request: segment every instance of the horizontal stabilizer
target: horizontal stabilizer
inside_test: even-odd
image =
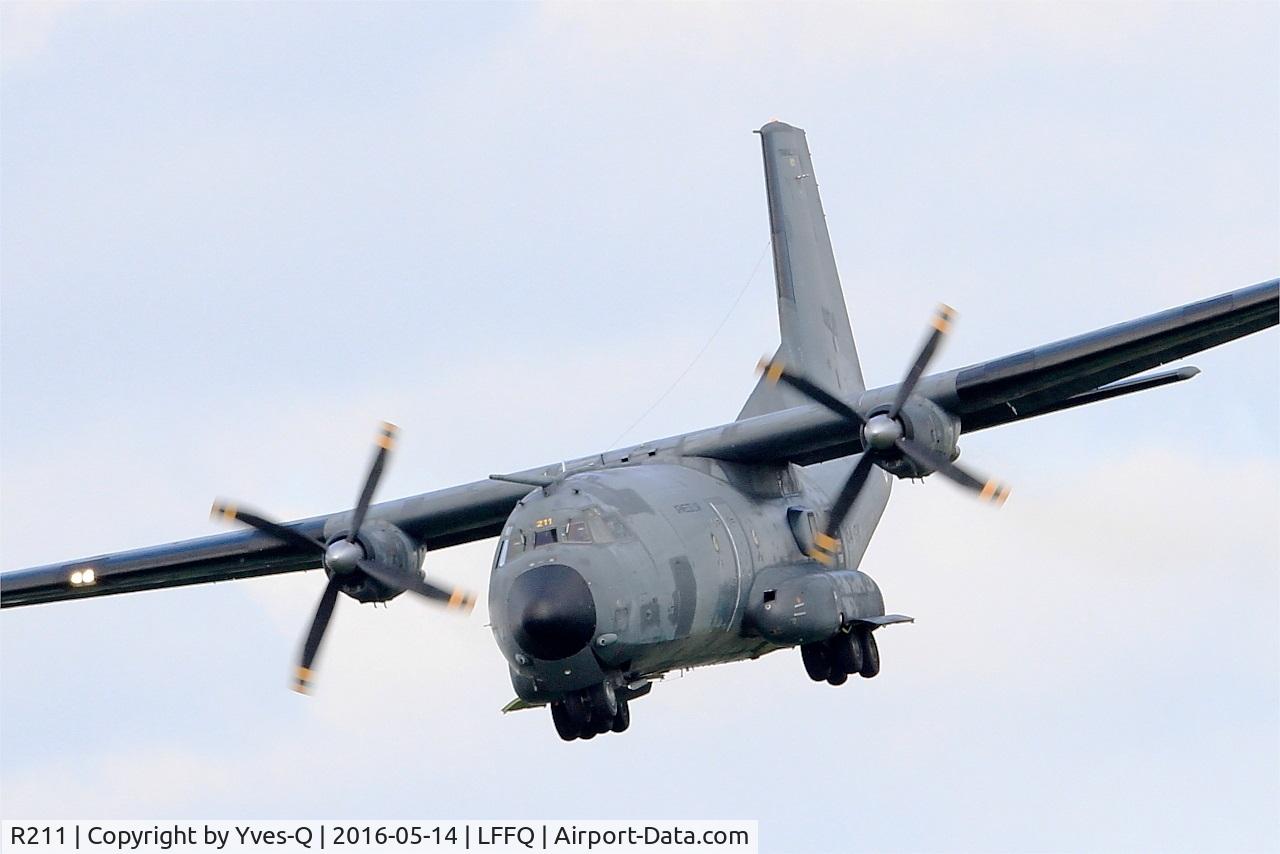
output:
[[[532,703],[517,697],[512,700],[501,709],[502,714],[529,709],[540,708],[546,704]]]
[[[874,629],[889,625],[901,623],[913,623],[915,618],[905,615],[893,614],[891,615],[885,615],[861,618],[853,621],[854,626],[859,624],[869,626]]]

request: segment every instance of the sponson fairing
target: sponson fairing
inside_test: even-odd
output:
[[[509,662],[516,691],[525,702],[545,702],[607,679],[623,685],[674,669],[754,657],[798,641],[762,631],[758,617],[767,592],[776,593],[777,583],[808,575],[827,576],[826,568],[805,555],[791,520],[798,515],[821,518],[815,509],[829,504],[829,487],[849,466],[780,467],[764,472],[702,460],[655,462],[575,475],[528,493],[510,517],[497,546],[489,595],[490,616],[497,643]],[[854,570],[889,494],[889,478],[879,476],[848,519],[839,569]],[[860,585],[880,603],[879,592],[870,578],[858,572]],[[567,635],[576,638],[575,649],[555,645]],[[584,586],[591,601],[579,598]]]

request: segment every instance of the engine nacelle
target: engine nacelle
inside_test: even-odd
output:
[[[783,645],[803,644],[828,639],[851,621],[884,614],[882,593],[870,576],[856,570],[815,571],[808,567],[797,565],[765,570],[758,575],[751,592],[747,618],[751,627],[765,639]]]
[[[371,558],[407,577],[421,577],[421,566],[425,550],[394,524],[381,520],[369,520],[364,523],[357,537],[357,542],[367,558]],[[402,593],[402,589],[390,587],[357,570],[340,575],[343,582],[341,590],[344,594],[364,603],[389,601]],[[328,537],[328,543],[346,536],[346,532],[338,532]],[[336,574],[326,566],[326,572],[331,578]]]
[[[899,414],[905,435],[919,444],[931,449],[953,462],[959,454],[957,445],[960,433],[959,420],[925,398],[913,396],[908,398]],[[905,478],[921,478],[933,472],[933,468],[923,468],[910,460],[896,455],[885,458],[880,464],[885,470],[898,477]],[[871,411],[868,417],[887,411],[888,405]]]

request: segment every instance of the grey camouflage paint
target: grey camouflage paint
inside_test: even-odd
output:
[[[621,684],[637,682],[672,670],[752,658],[797,643],[797,638],[764,637],[755,618],[767,592],[796,577],[824,578],[832,574],[803,553],[788,521],[789,508],[818,509],[828,506],[855,460],[843,460],[805,468],[790,466],[769,471],[706,460],[653,458],[624,467],[571,475],[547,487],[530,491],[510,516],[499,543],[489,590],[490,616],[497,643],[510,664],[517,693],[525,702],[544,702],[611,677]],[[516,578],[534,567],[550,563],[572,566],[588,581],[595,604],[598,624],[591,645],[596,662],[585,656],[547,662],[526,655],[515,642],[506,599]],[[856,569],[888,500],[892,478],[877,469],[844,526],[844,545],[836,570]],[[833,635],[844,621],[885,613],[878,589],[867,575],[856,573],[864,607],[822,625],[812,640]],[[564,543],[567,527],[593,518],[614,535],[610,542]],[[556,544],[522,549],[536,531],[557,530]]]

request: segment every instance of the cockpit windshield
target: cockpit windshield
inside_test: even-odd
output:
[[[593,506],[576,511],[562,521],[553,521],[551,517],[539,519],[534,531],[527,531],[517,528],[508,528],[503,532],[495,559],[495,566],[500,567],[513,560],[528,550],[558,544],[599,544],[630,540],[633,536],[622,520],[612,513],[607,514],[598,507]]]

